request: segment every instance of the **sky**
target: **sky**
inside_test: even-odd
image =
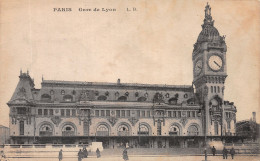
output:
[[[63,0],[1,0],[0,5],[0,32],[1,36],[0,55],[0,123],[8,127],[9,115],[9,109],[6,104],[10,99],[18,83],[20,70],[29,71],[30,76],[34,78],[36,88],[41,88],[42,75],[47,80],[85,81],[90,82],[115,82],[119,77],[123,83],[136,83],[182,85],[191,85],[193,80],[192,57],[193,45],[202,29],[201,27],[204,17],[204,9],[207,1],[201,0],[191,0],[187,1],[177,0],[158,1],[154,0]],[[259,106],[260,48],[260,2],[255,0],[209,1],[212,16],[215,21],[214,25],[221,35],[226,35],[227,53],[227,72],[228,76],[225,83],[225,94],[224,99],[235,103],[237,110],[237,121],[251,119],[253,110],[257,112],[257,122],[260,122]],[[95,7],[99,9],[106,8],[117,9],[113,12],[93,11]],[[71,12],[54,12],[54,8],[71,8]],[[91,9],[92,11],[79,12],[79,8]],[[127,11],[129,9],[136,8],[136,11]]]

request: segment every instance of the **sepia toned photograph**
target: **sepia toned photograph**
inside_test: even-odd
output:
[[[246,160],[259,161],[260,147],[260,25],[260,0],[231,0],[227,1],[199,0],[167,0],[163,1],[151,0],[27,0],[0,0],[0,33],[1,37],[0,58],[0,161],[109,161],[171,161],[212,161],[229,160],[242,161]]]

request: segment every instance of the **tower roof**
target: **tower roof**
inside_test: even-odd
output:
[[[211,12],[211,8],[207,2],[207,4],[205,8],[205,13],[204,24],[202,26],[202,30],[199,35],[197,41],[197,42],[212,41],[217,41],[221,40],[221,39],[220,35],[218,31],[214,26],[214,20],[212,20]]]

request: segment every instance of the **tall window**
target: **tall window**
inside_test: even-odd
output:
[[[106,116],[110,116],[110,110],[106,110]]]
[[[137,117],[140,117],[140,110],[137,110]]]
[[[220,93],[220,87],[218,85],[217,90],[218,88],[218,93]]]
[[[174,117],[175,119],[176,115],[176,111],[173,111],[173,113],[172,117]]]
[[[95,116],[97,116],[98,118],[99,114],[99,110],[95,110]]]
[[[227,128],[230,129],[231,127],[231,122],[229,120],[227,123]]]
[[[118,117],[119,119],[120,115],[120,110],[116,110],[116,117]]]
[[[53,109],[49,109],[49,115],[51,115],[52,117],[53,113]]]
[[[38,115],[42,115],[42,109],[38,109]]]
[[[147,117],[152,117],[150,115],[150,111],[147,111]]]
[[[142,117],[145,117],[145,111],[142,111]]]
[[[48,114],[48,109],[44,109],[44,116],[47,116]]]
[[[105,111],[103,110],[101,110],[101,116],[104,117],[105,115]]]
[[[24,135],[24,121],[20,121],[20,135]]]
[[[218,130],[219,132],[218,127],[218,122],[214,122],[215,135],[218,135]]]
[[[65,116],[65,112],[64,109],[61,109],[61,116]]]
[[[121,110],[121,117],[125,117],[125,110]]]
[[[128,118],[129,116],[130,118],[130,110],[125,111],[128,113],[126,114]]]
[[[211,86],[211,93],[213,93],[213,86]]]
[[[66,116],[70,116],[70,109],[66,109]]]
[[[170,111],[168,111],[168,117],[172,117],[172,112]]]
[[[181,118],[181,111],[178,111],[178,118]]]
[[[72,116],[76,116],[76,110],[74,109],[72,109]]]

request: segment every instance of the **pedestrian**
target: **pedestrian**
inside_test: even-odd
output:
[[[99,148],[97,148],[96,152],[97,158],[100,158],[101,157]]]
[[[232,150],[231,148],[230,153],[233,160],[235,153],[235,151],[233,147],[232,146]]]
[[[213,157],[214,155],[215,157],[216,149],[213,145],[212,150]]]
[[[88,152],[86,148],[83,148],[84,159],[85,158],[89,157],[88,156]]]
[[[126,148],[123,152],[123,159],[126,160],[124,161],[129,160]]]
[[[61,161],[63,158],[62,148],[59,152],[58,159],[59,157],[59,161]]]
[[[80,149],[78,153],[78,161],[81,161],[83,157],[83,153],[81,149]]]
[[[222,152],[223,154],[223,159],[227,159],[228,150],[224,147]]]

